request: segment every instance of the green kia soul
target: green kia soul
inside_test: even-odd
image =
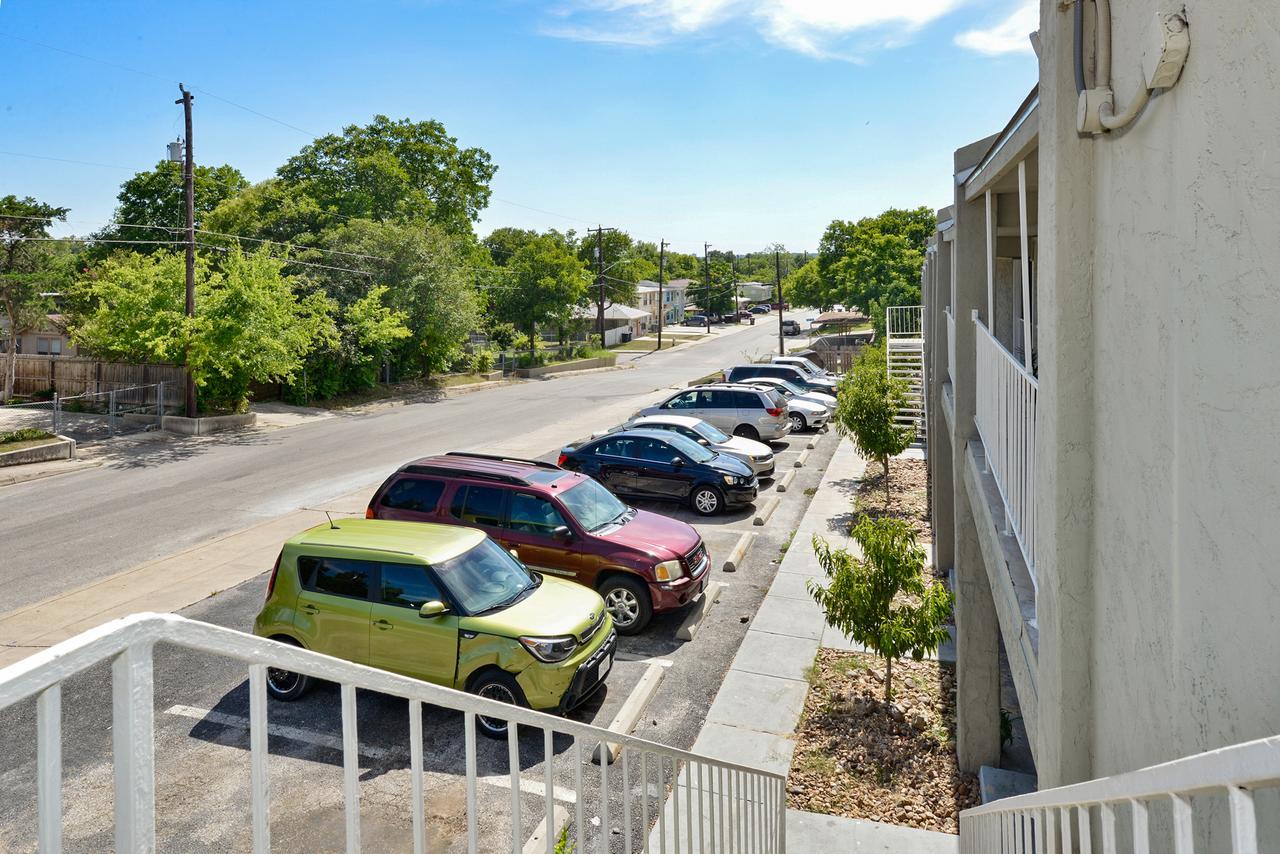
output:
[[[348,518],[304,531],[286,542],[270,578],[265,605],[255,620],[254,634],[508,703],[562,713],[581,703],[600,687],[611,669],[617,642],[612,621],[599,595],[587,587],[535,573],[479,530],[450,525]],[[294,700],[308,690],[309,676],[271,668],[268,673],[268,691],[279,700]],[[482,732],[492,737],[506,737],[506,721],[477,717]]]

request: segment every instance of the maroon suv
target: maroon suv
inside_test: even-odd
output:
[[[444,523],[476,527],[515,552],[533,570],[566,577],[598,590],[612,614],[617,631],[627,635],[641,631],[654,614],[681,608],[699,595],[708,582],[710,558],[699,533],[685,522],[626,506],[595,480],[551,463],[480,454],[455,452],[410,462],[391,475],[375,493],[365,514],[370,518]]]

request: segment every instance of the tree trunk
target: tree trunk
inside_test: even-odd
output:
[[[886,513],[889,509],[890,499],[889,468],[889,462],[890,458],[887,455],[882,458],[882,462],[884,470],[885,507]]]
[[[893,658],[887,658],[886,672],[885,677],[885,688],[884,699],[886,704],[889,703],[892,695],[891,688]]]
[[[16,368],[16,336],[9,334],[8,347],[5,353],[5,361],[3,385],[3,389],[0,395],[0,402],[7,402],[12,398],[14,391]]]
[[[535,338],[536,330],[536,323],[531,323],[528,334],[529,342],[530,367],[534,367],[536,359],[536,342]]]

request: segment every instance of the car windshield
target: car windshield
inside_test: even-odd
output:
[[[730,437],[711,424],[705,421],[698,421],[693,427],[694,431],[703,438],[714,444],[721,444],[730,441]]]
[[[795,384],[789,381],[784,380],[780,383],[779,388],[784,390],[792,395],[802,395],[806,393],[806,390]]]
[[[665,441],[675,449],[697,463],[706,463],[715,458],[716,454],[692,440],[678,434],[674,434],[664,437]]]
[[[475,547],[457,556],[434,565],[435,572],[452,597],[467,613],[476,615],[512,605],[531,594],[541,582],[540,578],[532,574],[504,548],[492,540],[487,538]]]
[[[799,357],[799,360],[803,365],[811,374],[818,375],[822,375],[822,369],[815,363],[805,357]]]
[[[586,477],[582,482],[559,494],[560,502],[583,528],[589,531],[594,531],[622,518],[628,511],[628,507],[596,481]]]

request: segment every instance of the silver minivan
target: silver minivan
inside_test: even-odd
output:
[[[638,411],[634,417],[654,415],[682,415],[695,417],[709,422],[721,430],[732,435],[759,440],[782,439],[792,430],[792,423],[788,415],[787,403],[777,392],[761,389],[713,384],[691,388],[674,393],[658,404]]]

